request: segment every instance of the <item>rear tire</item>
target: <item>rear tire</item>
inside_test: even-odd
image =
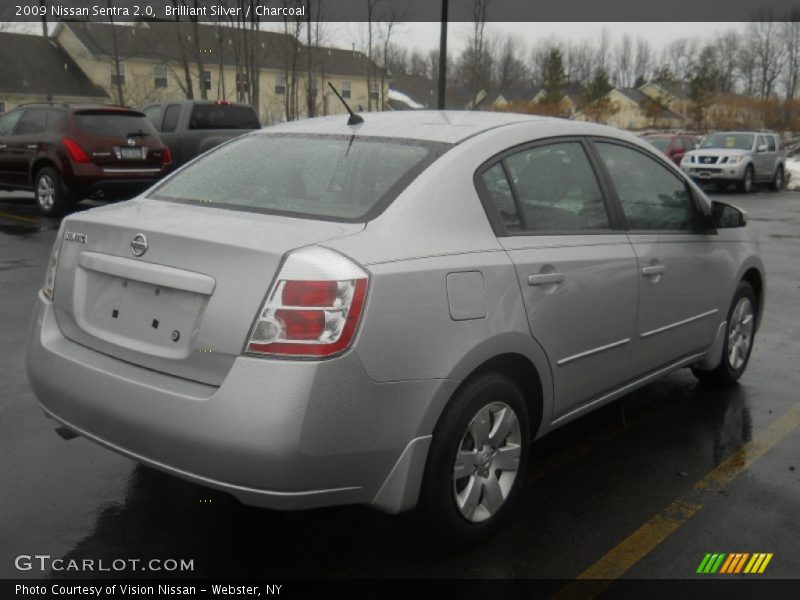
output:
[[[71,197],[58,171],[52,167],[44,167],[36,173],[34,183],[35,202],[39,211],[46,216],[55,217],[63,215],[72,205]]]
[[[727,324],[721,362],[715,369],[706,372],[692,367],[692,372],[701,382],[719,385],[729,385],[735,383],[742,375],[747,367],[752,349],[757,323],[757,298],[751,285],[745,281],[741,281],[737,287],[727,317]]]
[[[785,183],[784,170],[782,166],[779,166],[776,171],[772,182],[770,186],[772,191],[781,191],[783,188]]]
[[[739,191],[743,193],[752,193],[754,189],[754,170],[752,165],[748,165],[746,169],[742,179],[738,184]]]
[[[529,430],[527,405],[520,389],[511,379],[500,373],[488,372],[470,381],[457,393],[442,415],[434,433],[422,485],[417,511],[423,522],[426,534],[431,534],[439,544],[449,547],[461,547],[478,543],[495,533],[508,514],[519,493],[528,456]]]

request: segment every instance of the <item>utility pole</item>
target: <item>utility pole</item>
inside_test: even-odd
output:
[[[440,28],[439,70],[438,75],[438,110],[445,110],[446,90],[446,76],[447,54],[447,33],[448,11],[448,0],[442,0],[442,12]]]

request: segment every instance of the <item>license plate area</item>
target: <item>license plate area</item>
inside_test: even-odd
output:
[[[176,359],[185,358],[191,353],[192,345],[208,296],[85,269],[79,267],[77,273],[75,306],[78,325],[88,333],[102,340],[142,353]]]
[[[123,147],[115,146],[114,151],[117,159],[124,160],[143,160],[147,157],[147,147]]]

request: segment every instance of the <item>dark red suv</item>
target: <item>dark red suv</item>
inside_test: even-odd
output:
[[[660,132],[656,133],[646,133],[641,135],[642,138],[671,159],[674,163],[679,164],[685,153],[696,148],[699,141],[698,137],[690,134],[682,133],[673,133]]]
[[[0,117],[0,189],[33,189],[39,211],[49,215],[58,215],[67,210],[72,203],[87,197],[129,198],[144,190],[166,174],[172,161],[169,150],[162,144],[156,131],[143,113],[122,107],[55,104],[29,104],[17,108]]]

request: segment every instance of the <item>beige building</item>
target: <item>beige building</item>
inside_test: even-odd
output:
[[[82,103],[104,103],[109,101],[105,91],[100,87],[93,84],[76,63],[60,48],[40,36],[9,33],[0,33],[0,46],[4,57],[0,64],[0,115],[22,104],[52,101]]]
[[[605,124],[628,130],[639,130],[651,128],[657,128],[674,129],[686,127],[687,119],[659,102],[639,89],[633,88],[612,88],[605,97],[611,109],[601,120]],[[584,121],[594,120],[582,111],[578,111],[572,118]]]
[[[327,86],[329,81],[339,90],[354,110],[381,110],[388,99],[388,79],[381,76],[381,70],[361,52],[331,48],[307,49],[292,36],[268,31],[244,31],[230,27],[189,23],[157,22],[139,22],[131,26],[78,22],[59,22],[52,36],[93,82],[104,89],[112,101],[139,108],[154,101],[186,98],[191,87],[192,97],[246,102],[256,105],[262,122],[273,123],[301,116],[344,113],[345,109]],[[309,90],[313,90],[313,105],[309,111]]]

